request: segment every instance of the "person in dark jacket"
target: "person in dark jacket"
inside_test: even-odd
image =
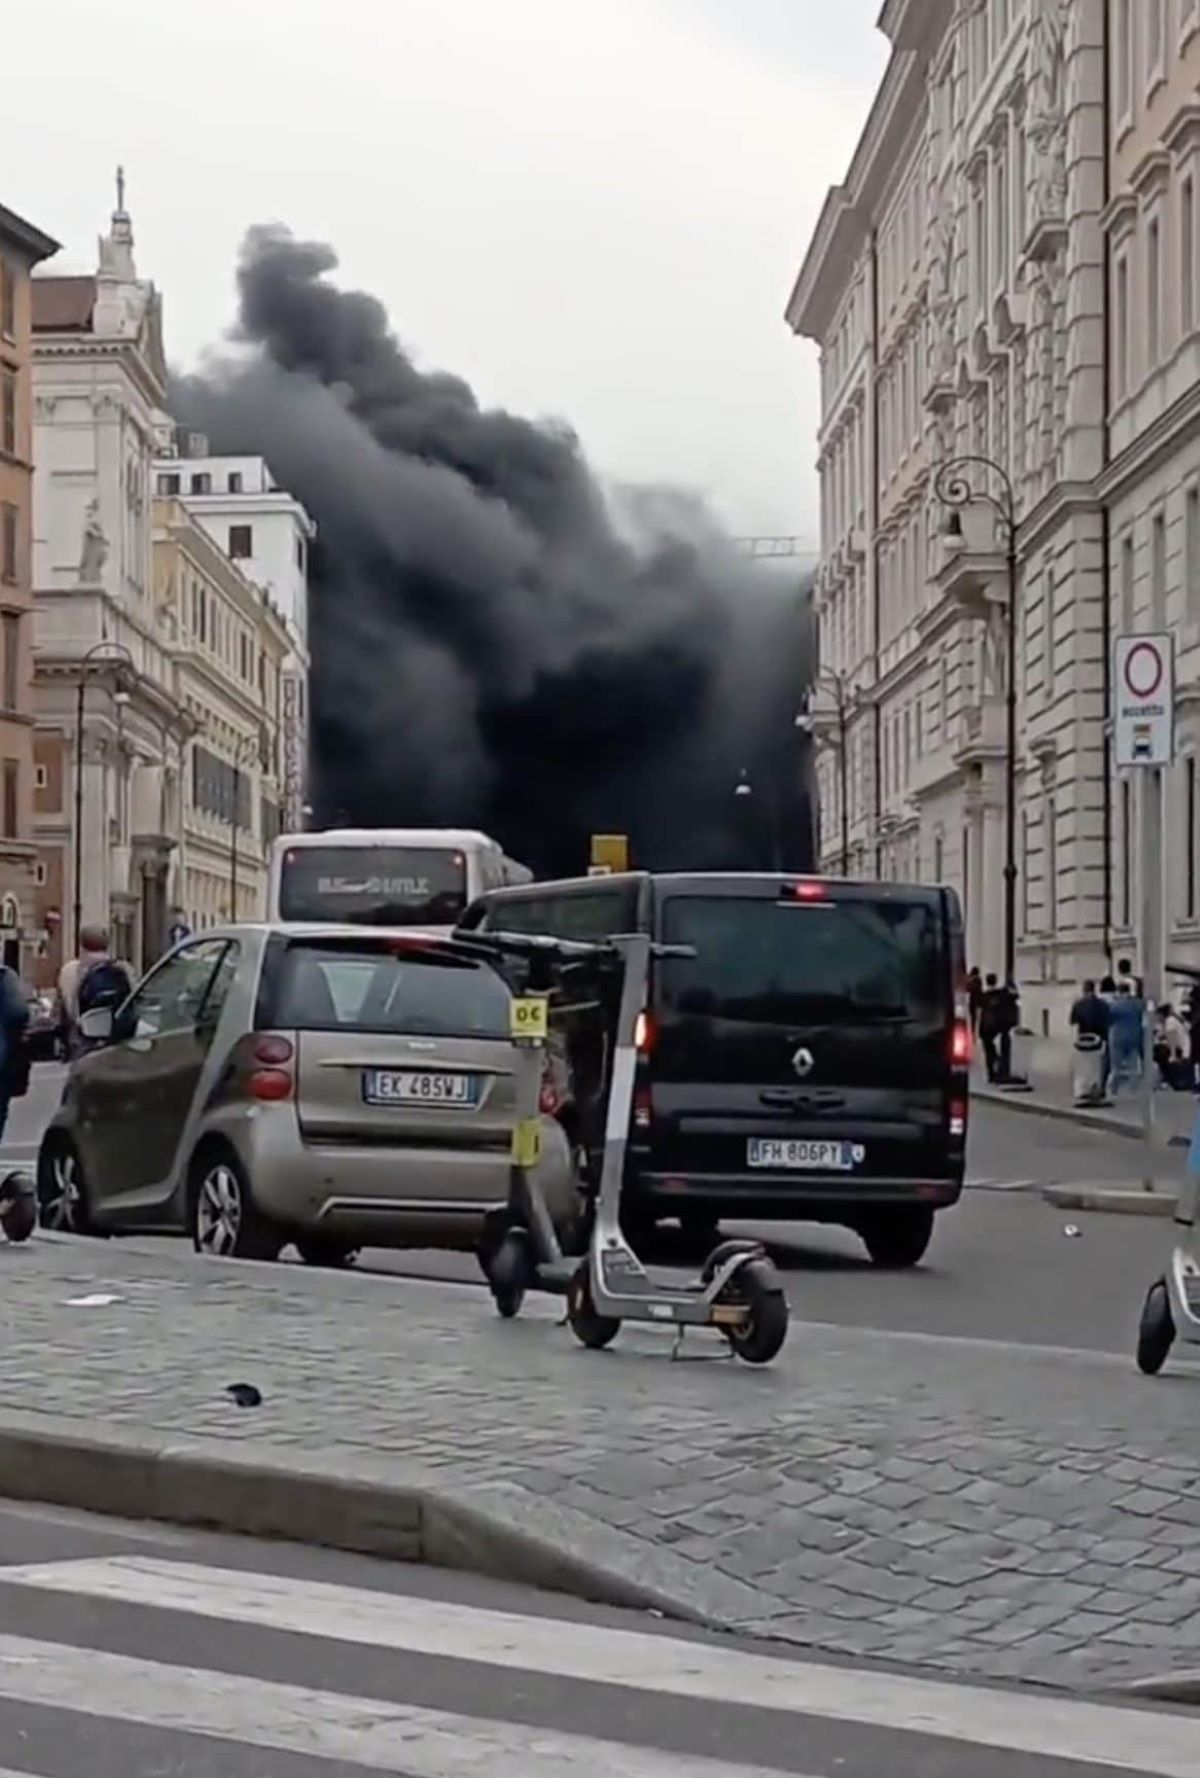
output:
[[[6,965],[0,965],[0,1140],[2,1140],[8,1117],[14,1082],[14,1076],[20,1064],[20,1050],[30,1018],[29,998],[17,974]]]
[[[1075,1103],[1079,1105],[1103,1100],[1109,1074],[1108,1039],[1110,1024],[1110,1004],[1103,994],[1097,992],[1094,980],[1084,980],[1081,994],[1072,1007],[1069,1022],[1077,1038],[1077,1056],[1073,1082]],[[1079,1038],[1098,1040],[1101,1047],[1099,1052],[1091,1045],[1078,1043]]]
[[[968,1008],[972,1034],[976,1039],[979,1035],[980,1017],[983,994],[983,980],[978,966],[972,966],[967,975],[967,990]]]

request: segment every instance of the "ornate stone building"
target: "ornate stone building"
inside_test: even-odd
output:
[[[72,954],[79,922],[109,924],[120,952],[140,966],[160,954],[166,943],[178,849],[181,763],[192,726],[177,693],[172,635],[157,604],[152,570],[151,469],[166,390],[159,296],[137,273],[131,223],[119,174],[117,205],[93,275],[33,279],[35,708],[36,712],[34,821],[41,880],[39,918],[51,937],[40,974],[51,981],[63,956]]]
[[[845,182],[830,192],[788,307],[790,326],[821,346],[823,543],[816,593],[824,676],[816,712],[827,742],[820,761],[822,863],[833,868],[839,856],[837,724],[826,720],[838,695],[844,697],[855,871],[953,883],[965,900],[970,958],[988,970],[1002,967],[1005,831],[1006,527],[999,513],[1012,489],[1017,551],[1017,969],[1027,1018],[1040,1030],[1057,1029],[1080,976],[1100,967],[1118,928],[1111,895],[1111,787],[1105,736],[1106,661],[1111,640],[1106,590],[1105,419],[1106,0],[887,0],[879,21],[893,52]],[[963,468],[971,494],[952,537],[937,475],[961,457],[990,459]]]
[[[1176,643],[1176,758],[1170,769],[1116,775],[1113,786],[1112,917],[1121,945],[1137,945],[1152,973],[1163,956],[1200,964],[1200,850],[1197,773],[1200,756],[1200,287],[1197,283],[1200,186],[1200,0],[1109,0],[1111,93],[1107,206],[1103,217],[1109,278],[1110,424],[1101,486],[1106,508],[1111,621],[1114,633],[1170,630]]]
[[[31,552],[32,466],[31,269],[57,252],[57,243],[20,216],[0,205],[0,959],[30,976],[44,944],[36,908],[39,872],[33,837],[34,760],[33,737]]]

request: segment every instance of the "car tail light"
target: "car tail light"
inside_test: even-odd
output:
[[[273,1034],[255,1036],[251,1049],[252,1066],[247,1079],[247,1090],[251,1098],[265,1102],[281,1102],[292,1097],[295,1085],[292,1065],[294,1061],[295,1051],[292,1041],[285,1036]]]
[[[260,1101],[275,1102],[287,1100],[293,1095],[294,1083],[291,1074],[279,1069],[260,1069],[254,1071],[249,1078],[248,1085],[250,1096]]]
[[[966,1135],[967,1105],[966,1100],[961,1098],[955,1098],[950,1101],[947,1120],[947,1133],[952,1138],[962,1138]]]
[[[969,1067],[972,1055],[972,1037],[970,1025],[965,1019],[956,1019],[952,1030],[950,1060],[953,1066],[957,1068]]]
[[[635,1092],[633,1110],[633,1124],[636,1130],[646,1131],[651,1128],[653,1119],[652,1095],[650,1088],[642,1087]]]
[[[644,1056],[649,1055],[653,1047],[655,1036],[654,1023],[651,1014],[644,1010],[638,1014],[636,1023],[634,1040],[637,1051]]]

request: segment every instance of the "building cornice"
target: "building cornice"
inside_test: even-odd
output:
[[[21,253],[29,265],[37,264],[51,257],[60,250],[60,243],[16,213],[0,203],[0,239]]]
[[[160,385],[144,358],[137,341],[130,339],[106,339],[92,335],[55,335],[38,332],[34,337],[32,358],[35,375],[40,364],[66,361],[93,362],[99,360],[119,362],[148,404],[154,408],[161,409],[166,398],[165,386]]]
[[[821,342],[848,278],[848,270],[867,241],[906,162],[903,151],[915,127],[923,122],[926,71],[932,47],[940,40],[951,10],[951,0],[887,0],[878,24],[894,46],[843,183],[829,190],[785,313],[793,333]]]
[[[1200,427],[1200,384],[1193,384],[1185,393],[1141,431],[1108,465],[1097,484],[1099,494],[1107,502],[1122,495],[1132,483],[1146,475],[1171,456],[1185,439],[1194,439]]]

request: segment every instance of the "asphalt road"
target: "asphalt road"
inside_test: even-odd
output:
[[[812,1663],[784,1652],[479,1579],[356,1558],[0,1504],[0,1773],[9,1778],[363,1778],[368,1770],[422,1778],[708,1778],[768,1778],[772,1772],[824,1778],[948,1778],[1095,1778],[1115,1770],[1174,1778],[1193,1773],[1200,1718],[1188,1714],[941,1683],[890,1670]]]
[[[1169,1221],[1152,1218],[1058,1212],[1042,1202],[1037,1186],[1057,1182],[1136,1183],[1143,1169],[1140,1144],[1061,1121],[980,1102],[972,1109],[967,1193],[959,1206],[941,1216],[926,1262],[912,1273],[882,1274],[869,1265],[859,1239],[846,1231],[803,1224],[755,1225],[748,1230],[768,1240],[785,1273],[792,1312],[799,1318],[832,1324],[1086,1350],[1132,1352],[1136,1320],[1147,1283],[1162,1267],[1170,1241]],[[39,1069],[29,1097],[16,1103],[1,1152],[15,1164],[30,1165],[43,1126],[59,1100],[62,1070]],[[483,1287],[478,1267],[472,1257],[438,1252],[392,1254],[372,1249],[359,1262],[365,1269]],[[667,1266],[695,1263],[669,1236],[651,1257]],[[1182,1176],[1183,1151],[1166,1150],[1157,1169],[1164,1181]]]

